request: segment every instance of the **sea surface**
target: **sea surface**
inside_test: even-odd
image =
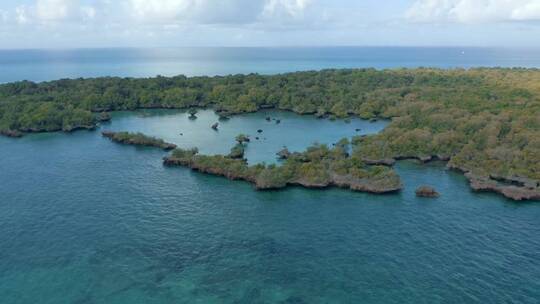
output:
[[[245,73],[273,74],[287,72],[333,68],[373,68],[382,69],[408,67],[468,68],[477,67],[521,67],[540,68],[540,48],[527,49],[513,48],[466,48],[386,47],[273,48],[158,48],[136,49],[88,49],[66,50],[0,50],[0,83],[24,80],[43,81],[66,78],[113,76],[134,77],[175,76],[181,74],[189,76],[205,76]]]
[[[275,153],[285,146],[297,152],[316,142],[330,145],[343,137],[380,132],[388,122],[321,120],[288,112],[272,111],[241,115],[222,122],[217,132],[209,128],[218,118],[211,110],[199,110],[198,120],[190,120],[185,112],[172,109],[113,113],[113,120],[94,131],[32,134],[19,139],[0,137],[0,303],[131,303],[464,303],[540,303],[540,202],[513,202],[494,194],[472,192],[461,174],[446,170],[443,163],[421,165],[412,161],[400,161],[396,167],[406,187],[400,194],[374,195],[338,189],[312,190],[296,187],[281,191],[257,192],[250,184],[202,174],[183,168],[170,168],[162,166],[162,158],[168,154],[158,149],[119,145],[100,136],[101,130],[138,131],[163,138],[184,148],[197,147],[204,153],[226,153],[234,144],[234,137],[241,132],[252,136],[247,151],[248,162],[277,163]],[[0,51],[0,69],[16,56],[20,67],[0,75],[6,81],[25,79],[48,80],[60,77],[119,75],[140,76],[155,74],[216,74],[250,71],[269,73],[280,71],[367,65],[390,67],[425,65],[459,66],[457,57],[439,56],[431,49],[425,50],[430,56],[396,55],[364,63],[350,59],[324,59],[332,52],[325,50],[305,66],[302,58],[317,55],[316,49],[306,49],[307,54],[277,61],[276,66],[252,58],[244,63],[216,59],[215,71],[188,70],[145,58],[146,72],[137,63],[129,70],[125,70],[133,61],[112,60],[108,66],[102,59],[119,50],[93,51],[63,51],[79,59],[67,56],[48,61],[41,51],[26,51],[39,58],[35,66],[24,60],[24,53],[8,56]],[[513,55],[490,60],[478,55],[468,66],[482,65],[539,66],[533,58],[512,63]],[[435,199],[419,199],[414,194],[415,187],[426,184],[434,186],[443,195]],[[281,124],[265,121],[266,116],[281,119]],[[80,57],[102,58],[82,64]],[[69,73],[61,67],[67,62],[74,68]]]

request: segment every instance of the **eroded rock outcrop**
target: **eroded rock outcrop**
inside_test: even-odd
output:
[[[287,159],[291,156],[291,152],[285,147],[277,153],[275,154],[277,155],[279,159],[283,160]]]
[[[23,136],[23,133],[19,131],[13,130],[0,130],[0,135],[1,135],[14,138],[19,138]]]
[[[415,192],[416,196],[420,197],[433,198],[439,197],[440,195],[433,187],[427,186],[421,186],[417,188]]]
[[[476,175],[471,172],[467,172],[465,175],[469,181],[472,189],[476,191],[492,191],[503,195],[508,198],[518,201],[527,200],[540,200],[540,190],[539,183],[534,181],[525,179],[527,183],[520,182],[516,182],[516,180],[499,178],[495,179],[491,177],[480,176]]]

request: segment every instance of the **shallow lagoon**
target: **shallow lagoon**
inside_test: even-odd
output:
[[[277,162],[276,155],[285,145],[290,151],[302,151],[310,145],[317,142],[330,145],[341,139],[363,134],[373,134],[380,131],[386,126],[387,122],[382,120],[371,122],[357,118],[353,118],[348,121],[340,120],[318,119],[312,115],[301,116],[291,112],[270,110],[236,116],[222,122],[213,110],[199,110],[195,120],[188,119],[189,114],[180,110],[146,110],[136,112],[135,116],[132,112],[122,112],[114,114],[112,123],[103,125],[103,129],[118,131],[142,132],[146,134],[158,137],[175,144],[182,148],[198,147],[202,154],[228,154],[231,148],[236,144],[235,137],[241,133],[249,136],[251,140],[246,149],[246,157],[251,164],[260,162],[273,163]],[[214,130],[210,127],[217,122],[219,123],[218,131]],[[266,118],[272,119],[267,122]]]
[[[249,184],[201,174],[182,168],[162,167],[161,158],[167,154],[155,149],[119,145],[102,138],[99,132],[82,131],[71,134],[36,134],[18,140],[0,137],[0,297],[3,303],[360,303],[537,303],[540,298],[540,207],[539,203],[514,203],[492,194],[473,194],[461,174],[446,171],[441,164],[419,165],[413,162],[401,162],[396,166],[406,187],[401,194],[379,196],[337,189],[311,190],[296,188],[274,192],[256,192]],[[283,119],[280,125],[264,121],[267,113],[241,115],[222,123],[217,133],[209,127],[218,118],[210,111],[202,111],[193,122],[182,111],[142,111],[135,113],[116,113],[112,123],[103,125],[102,129],[139,131],[158,136],[184,147],[198,146],[203,153],[227,153],[238,133],[247,133],[255,137],[257,128],[264,129],[260,140],[251,142],[247,151],[250,162],[275,160],[275,154],[284,144],[292,150],[301,150],[314,141],[330,144],[347,135],[378,132],[386,123],[355,120],[350,122],[322,120],[286,112],[271,112],[270,116]],[[435,186],[443,195],[437,199],[419,199],[414,196],[414,187],[426,183]]]

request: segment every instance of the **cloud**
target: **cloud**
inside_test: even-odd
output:
[[[20,6],[16,8],[15,9],[15,19],[18,24],[23,25],[29,23],[31,18],[30,19],[29,12],[30,10],[28,6]]]
[[[281,18],[291,19],[301,17],[303,12],[310,4],[311,0],[222,0],[218,1],[212,0],[127,0],[127,6],[131,15],[140,22],[157,22],[165,23],[176,22],[196,24],[249,24]]]
[[[35,7],[36,17],[42,20],[48,20],[53,21],[66,19],[73,15],[77,5],[76,1],[72,0],[38,0]]]
[[[408,20],[415,22],[445,22],[468,23],[503,22],[508,21],[533,21],[540,20],[540,0],[416,0],[406,12],[405,15]]]
[[[0,10],[0,23],[4,23],[8,22],[9,16],[8,12],[3,10]]]
[[[285,16],[291,18],[298,18],[303,17],[303,14],[307,7],[311,4],[312,0],[270,0],[266,2],[262,15],[265,18],[270,18],[281,17]]]
[[[110,24],[129,26],[156,26],[187,25],[191,26],[217,24],[226,25],[256,25],[261,29],[266,25],[273,27],[277,24],[286,26],[295,22],[300,22],[305,19],[305,13],[314,0],[188,0],[120,0],[116,1],[106,0],[33,0],[28,4],[20,5],[5,11],[0,11],[0,22],[23,25],[36,24],[59,24],[67,22],[78,23],[93,21],[96,26]]]
[[[512,12],[512,19],[517,20],[540,20],[540,1],[529,1],[531,2],[516,9]]]
[[[37,0],[33,5],[22,5],[15,8],[14,13],[14,20],[21,25],[36,23],[40,24],[55,23],[69,21],[92,20],[96,15],[96,11],[95,7],[82,5],[79,0]],[[10,13],[5,13],[5,18],[9,20]]]

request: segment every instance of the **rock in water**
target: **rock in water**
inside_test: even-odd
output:
[[[197,110],[192,108],[193,109],[191,109],[188,111],[189,115],[189,119],[193,120],[196,119],[197,119],[196,113],[197,115]]]
[[[232,148],[230,153],[229,153],[228,157],[234,159],[242,159],[244,156],[245,150],[243,145],[241,144],[237,144]]]
[[[107,112],[100,112],[97,117],[97,120],[100,122],[107,122],[111,120],[111,115]]]
[[[262,129],[258,129],[257,131],[258,133],[262,133],[264,131]]]
[[[210,127],[213,129],[217,131],[218,129],[219,123],[215,122],[217,123],[215,123]]]
[[[271,117],[266,117],[266,119],[265,117],[266,121],[271,121]]]
[[[277,155],[279,158],[280,159],[285,160],[283,159],[287,159],[289,158],[291,154],[289,150],[288,150],[285,146],[282,150],[277,153]]]
[[[3,135],[9,137],[15,138],[19,138],[23,136],[23,133],[20,132],[16,130],[0,130],[0,135]]]
[[[440,195],[434,188],[427,186],[420,186],[420,187],[416,189],[415,194],[416,192],[416,196],[421,197],[435,198],[440,196]]]

